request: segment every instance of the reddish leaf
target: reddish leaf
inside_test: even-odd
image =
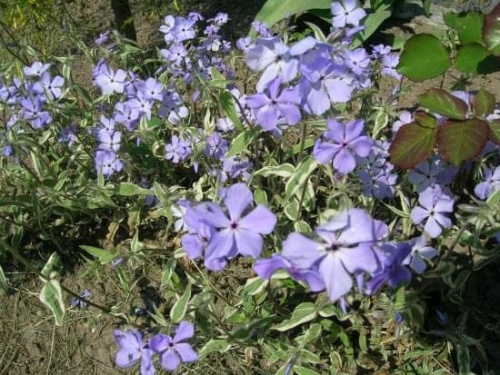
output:
[[[476,116],[484,117],[494,112],[495,106],[495,96],[485,90],[481,89],[475,94],[471,95],[470,99],[471,105]]]
[[[500,145],[500,120],[494,120],[489,122],[490,132],[490,140],[495,143],[495,144]]]
[[[436,140],[436,133],[435,129],[423,126],[415,122],[402,126],[397,133],[389,148],[390,160],[397,168],[404,169],[409,169],[413,168],[421,162],[428,158],[434,147]]]
[[[486,16],[483,29],[483,36],[486,44],[489,50],[493,51],[494,54],[499,55],[500,53],[500,3]]]
[[[468,108],[466,103],[462,100],[453,96],[445,90],[432,88],[425,93],[418,96],[418,100],[420,105],[428,109],[432,112],[445,116],[449,118],[461,120],[466,118],[467,110]]]
[[[434,117],[423,111],[416,111],[414,115],[414,118],[417,123],[425,127],[431,128],[435,128],[437,124],[437,119]]]
[[[473,159],[479,155],[487,142],[489,135],[489,128],[488,123],[479,119],[475,118],[464,121],[453,121],[449,120],[439,127],[437,133],[437,145],[440,153],[444,160],[456,166],[464,161]]]

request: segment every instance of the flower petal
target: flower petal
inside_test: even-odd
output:
[[[351,153],[345,148],[341,148],[335,157],[333,161],[333,165],[335,169],[339,172],[343,174],[347,174],[355,169],[356,165],[355,159]]]
[[[259,234],[247,229],[239,228],[235,233],[235,238],[236,244],[238,251],[241,255],[250,256],[254,258],[258,258],[262,252],[263,242],[263,238]]]
[[[321,262],[319,266],[319,272],[325,284],[329,298],[332,302],[336,301],[349,292],[352,287],[352,279],[343,266],[339,255],[335,253],[329,253]]]
[[[185,363],[194,362],[198,360],[198,355],[190,345],[186,343],[180,343],[175,345],[175,349],[180,356],[183,362]]]
[[[241,183],[237,183],[224,190],[224,202],[229,212],[231,220],[235,221],[239,219],[241,215],[245,208],[251,204],[253,200],[252,192],[245,184]]]
[[[262,234],[268,234],[272,232],[276,224],[277,219],[275,215],[268,209],[262,205],[258,205],[257,207],[248,214],[242,219],[240,221],[240,227],[249,230]]]
[[[176,370],[180,363],[180,358],[178,354],[173,350],[169,348],[161,354],[160,361],[163,368],[169,371],[173,371]]]
[[[193,337],[194,333],[194,327],[192,323],[186,321],[182,321],[177,328],[173,340],[174,343],[179,343],[179,342],[190,338]]]
[[[308,269],[318,260],[324,255],[319,250],[320,245],[316,242],[307,238],[301,234],[295,232],[288,235],[288,236],[283,243],[283,251],[282,253],[293,265],[303,269]]]

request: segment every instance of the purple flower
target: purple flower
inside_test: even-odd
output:
[[[427,240],[424,236],[420,236],[420,237],[413,239],[410,243],[412,247],[410,252],[402,264],[408,265],[418,274],[422,274],[426,270],[427,266],[424,260],[425,259],[429,260],[435,257],[439,254],[437,250],[427,244]]]
[[[500,190],[500,166],[494,169],[486,168],[484,172],[484,181],[480,183],[475,187],[474,191],[476,196],[480,199],[485,200],[495,192]]]
[[[83,308],[87,307],[87,303],[83,301],[78,298],[74,297],[75,298],[72,298],[71,306],[77,308]],[[85,290],[81,293],[80,297],[87,299],[91,297],[93,295],[92,294],[89,290]]]
[[[333,160],[333,168],[344,175],[350,172],[356,167],[356,162],[354,154],[360,157],[365,157],[369,154],[372,143],[369,137],[363,135],[364,120],[353,120],[345,125],[333,119],[328,119],[328,130],[324,133],[324,137],[332,142],[317,140],[314,147],[313,154],[315,159],[324,164],[331,162]]]
[[[303,270],[317,268],[321,278],[325,284],[330,301],[336,301],[349,292],[352,286],[352,280],[350,274],[360,274],[364,272],[374,273],[378,267],[374,246],[388,235],[388,228],[383,222],[372,219],[363,209],[349,209],[316,229],[316,233],[323,241],[317,242],[297,233],[291,233],[283,243],[283,254],[292,264]]]
[[[355,0],[342,0],[342,2],[334,1],[331,6],[331,11],[333,15],[332,23],[334,27],[338,28],[342,28],[347,25],[358,26],[361,19],[362,19],[366,16],[366,12],[362,8],[358,8],[357,1]]]
[[[250,48],[246,52],[247,65],[253,70],[258,72],[263,71],[263,73],[257,84],[257,91],[261,92],[276,78],[281,78],[284,83],[290,82],[297,76],[299,63],[298,59],[290,53],[289,47],[285,45],[281,39],[277,37],[270,39],[260,39]]]
[[[396,71],[396,68],[399,63],[400,56],[396,53],[390,53],[388,54],[383,56],[382,61],[383,67],[381,73],[383,75],[392,77],[399,81],[402,77],[402,75]]]
[[[164,18],[164,23],[159,29],[161,32],[165,34],[164,37],[165,41],[167,44],[173,41],[175,38],[172,32],[175,25],[176,19],[171,15],[169,15]]]
[[[219,130],[225,133],[231,131],[232,131],[235,129],[234,124],[232,121],[229,117],[224,117],[226,118],[219,118],[216,123],[218,131]]]
[[[120,69],[115,72],[113,69],[104,65],[100,72],[96,77],[95,81],[97,85],[101,88],[102,95],[106,95],[114,93],[123,93],[125,86],[125,81],[127,77],[127,73]]]
[[[205,150],[204,152],[206,156],[219,160],[223,158],[224,154],[228,151],[228,141],[222,138],[218,132],[214,132],[207,138]]]
[[[187,18],[177,17],[175,20],[175,25],[172,30],[172,34],[174,35],[174,39],[178,42],[181,42],[187,40],[193,39],[196,35],[196,28],[195,28],[197,20],[192,18]]]
[[[139,110],[135,108],[131,108],[129,104],[125,102],[120,102],[115,105],[115,110],[113,119],[117,122],[123,124],[128,131],[133,131],[137,127],[140,115]]]
[[[358,48],[354,50],[347,50],[344,54],[346,64],[350,71],[356,75],[360,75],[367,74],[367,71],[370,66],[370,60],[369,56],[364,48]]]
[[[166,50],[164,49],[160,51],[162,55],[166,60],[171,62],[175,64],[175,65],[179,65],[184,61],[188,54],[188,50],[180,43],[173,43],[170,47],[170,48]]]
[[[153,105],[153,103],[151,99],[147,99],[145,95],[140,91],[139,90],[136,97],[127,101],[127,105],[133,110],[135,109],[135,110],[139,111],[139,116],[144,116],[148,119],[150,119]]]
[[[182,342],[193,337],[194,333],[194,328],[192,324],[183,320],[177,328],[173,339],[170,335],[159,334],[152,337],[149,342],[149,345],[152,350],[159,353],[161,366],[168,371],[175,371],[182,361],[184,363],[190,363],[198,360],[198,355],[189,343]]]
[[[332,62],[333,60],[319,57],[306,64],[301,64],[301,70],[303,77],[300,81],[301,96],[305,99],[305,109],[309,112],[318,116],[323,114],[330,108],[332,103],[341,103],[349,101],[352,93],[352,89],[346,79],[346,67]]]
[[[100,33],[98,37],[94,40],[94,43],[97,45],[101,45],[107,43],[109,40],[110,31],[107,31]]]
[[[266,235],[272,232],[276,223],[276,216],[264,206],[258,205],[244,216],[245,210],[250,206],[253,201],[252,193],[249,188],[242,183],[237,183],[225,189],[220,189],[219,194],[223,200],[229,215],[227,216],[218,204],[212,204],[204,206],[203,213],[203,221],[219,230],[212,237],[206,251],[208,261],[219,259],[232,258],[239,254],[256,258],[260,255],[263,245],[263,240],[262,235]]]
[[[274,130],[281,118],[285,119],[287,125],[296,125],[301,119],[301,114],[298,105],[301,100],[297,90],[292,88],[285,88],[279,92],[281,83],[281,79],[277,78],[270,83],[267,92],[269,94],[261,93],[246,97],[246,103],[249,108],[258,109],[256,117],[258,123],[266,130]]]
[[[119,367],[126,368],[133,365],[141,359],[141,375],[153,375],[155,371],[153,365],[152,358],[154,353],[143,341],[142,334],[137,331],[124,332],[116,328],[113,332],[114,337],[120,348],[116,355],[116,363]]]
[[[416,185],[417,192],[422,192],[427,188],[434,185],[438,182],[438,177],[443,169],[443,163],[438,157],[432,157],[427,160],[422,162],[409,174],[408,179],[412,184]]]
[[[403,125],[408,124],[414,121],[412,114],[408,111],[402,111],[400,114],[398,121],[395,121],[393,125],[392,130],[393,132],[397,132]]]
[[[139,89],[141,90],[143,97],[147,100],[152,100],[161,101],[163,96],[163,85],[159,82],[157,81],[153,78],[148,78],[146,81],[139,85]]]
[[[116,152],[118,152],[120,148],[121,138],[121,132],[117,131],[113,132],[102,131],[98,133],[98,139],[100,143],[99,145],[99,149],[104,150]]]
[[[454,198],[445,192],[438,185],[433,187],[429,187],[420,194],[418,200],[420,206],[413,208],[410,214],[411,219],[415,224],[419,224],[426,220],[423,230],[433,238],[438,237],[441,233],[443,228],[447,228],[451,227],[451,220],[443,214],[453,212]]]
[[[26,76],[29,77],[37,76],[40,77],[42,76],[42,73],[46,72],[49,68],[51,64],[44,64],[40,62],[34,62],[31,66],[27,66],[23,68],[23,71]]]
[[[243,38],[239,38],[236,43],[236,47],[243,52],[246,52],[252,47],[253,43],[251,37],[244,37],[246,38],[241,37]]]
[[[121,171],[123,164],[118,158],[116,154],[112,151],[106,150],[97,150],[95,156],[95,163],[97,172],[102,171],[103,175],[108,177],[112,175],[113,173]]]
[[[46,72],[42,74],[41,81],[35,85],[39,85],[41,92],[45,94],[49,99],[53,100],[61,97],[62,93],[61,87],[64,85],[64,78],[57,76],[51,79],[50,73]]]
[[[26,98],[21,100],[21,105],[23,109],[24,117],[25,120],[29,121],[31,125],[34,129],[38,129],[44,127],[52,122],[52,118],[47,111],[43,111],[42,107],[43,103],[39,98],[35,98],[32,100]]]
[[[391,48],[392,47],[381,44],[375,46],[373,46],[372,49],[373,56],[376,58],[381,58],[391,52]]]
[[[189,111],[182,101],[182,100],[179,94],[172,90],[165,90],[162,103],[158,111],[159,116],[167,119],[171,124],[176,125],[181,121],[181,119],[185,118],[189,115]]]
[[[280,269],[284,269],[291,277],[297,281],[305,281],[308,285],[311,291],[318,292],[325,289],[325,285],[319,274],[318,269],[301,269],[288,260],[286,257],[274,253],[271,258],[266,259],[262,258],[257,260],[254,266],[254,270],[257,275],[264,279],[270,279],[275,272]]]
[[[379,272],[374,275],[372,279],[367,282],[366,291],[367,295],[372,295],[375,293],[386,283],[392,288],[397,288],[400,284],[411,281],[411,273],[403,264],[404,261],[411,252],[411,245],[407,243],[401,243],[397,244],[393,243],[387,243],[382,245],[378,254],[381,259],[382,267]]]
[[[187,141],[183,140],[176,136],[172,136],[171,143],[166,145],[165,148],[166,155],[166,159],[171,161],[176,164],[188,158],[191,154],[191,144]]]
[[[71,124],[61,130],[61,133],[58,139],[58,141],[63,143],[67,143],[70,148],[77,139],[77,134],[76,136],[77,128],[75,124]]]

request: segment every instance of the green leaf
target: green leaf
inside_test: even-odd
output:
[[[191,297],[191,284],[188,284],[188,285],[184,293],[179,299],[173,306],[170,311],[170,317],[172,322],[175,323],[179,323],[184,317],[186,313],[188,305],[188,303]]]
[[[100,264],[105,264],[110,262],[118,256],[118,253],[111,252],[111,251],[85,245],[80,245],[79,247],[95,257],[99,259]]]
[[[485,18],[483,30],[483,37],[487,48],[491,51],[496,55],[500,55],[500,5],[499,3]]]
[[[59,272],[62,268],[62,263],[59,254],[54,252],[51,255],[41,271],[41,274],[45,276],[46,278],[50,278],[53,273],[55,272]],[[45,278],[41,280],[45,281]]]
[[[424,13],[426,17],[430,17],[430,14],[431,0],[422,0],[422,8],[423,6]]]
[[[313,32],[316,39],[322,42],[326,42],[327,41],[327,37],[324,34],[320,27],[319,28],[316,24],[309,22],[304,22]]]
[[[173,274],[174,274],[177,263],[176,259],[172,259],[168,260],[165,266],[162,274],[161,283],[160,285],[163,287],[169,284]]]
[[[228,84],[234,82],[225,78],[216,68],[212,67],[210,71],[210,72],[212,79],[209,83],[210,86],[223,89],[227,87]]]
[[[321,374],[311,369],[300,366],[294,366],[293,369],[294,373],[300,375],[319,375]]]
[[[236,110],[236,106],[234,98],[229,91],[223,91],[219,97],[219,102],[222,108],[227,114],[239,132],[243,132],[244,128],[240,121],[239,116]]]
[[[448,70],[451,66],[451,61],[449,53],[442,43],[435,37],[429,34],[419,34],[409,39],[406,43],[397,68],[398,72],[414,81],[419,82],[439,76]]]
[[[268,0],[264,5],[256,16],[256,20],[265,23],[268,27],[272,27],[276,23],[286,18],[290,15],[294,15],[312,9],[330,9],[331,4],[331,0],[313,0],[315,1],[307,0]],[[252,31],[250,35],[253,35]]]
[[[456,166],[464,161],[473,159],[479,155],[487,142],[489,135],[489,128],[487,123],[476,118],[464,121],[447,121],[438,128],[437,135],[437,144],[439,152],[444,160]]]
[[[365,18],[361,21],[361,25],[365,27],[363,30],[356,35],[351,44],[351,48],[356,48],[360,46],[365,41],[374,33],[378,30],[382,23],[390,17],[392,13],[392,4],[385,1],[383,5],[379,6],[375,12],[370,14]]]
[[[269,281],[270,280],[263,279],[260,277],[254,277],[247,280],[245,285],[242,290],[242,294],[252,296],[257,294],[261,292],[268,285]]]
[[[414,114],[414,118],[417,123],[425,127],[430,128],[435,128],[437,125],[437,119],[434,117],[423,111],[416,111]]]
[[[294,172],[292,176],[287,183],[285,189],[286,199],[290,199],[306,182],[310,175],[316,168],[318,164],[314,158],[310,156],[307,156],[299,163]]]
[[[286,202],[288,202],[285,207],[284,211],[289,220],[294,221],[297,219],[299,211],[299,204],[296,199],[292,199],[292,200]]]
[[[65,313],[65,306],[62,297],[62,290],[59,281],[55,279],[51,279],[51,281],[45,282],[40,294],[40,301],[48,307],[49,307],[52,312],[54,316],[56,325],[61,327],[63,324]]]
[[[495,72],[498,68],[498,61],[496,57],[490,54],[484,47],[476,43],[468,44],[460,47],[455,57],[455,67],[460,71],[469,75],[488,74]]]
[[[294,171],[295,171],[295,167],[292,164],[286,163],[281,165],[275,166],[267,166],[262,168],[254,173],[254,176],[264,176],[262,177],[277,176],[287,178],[291,177]]]
[[[500,145],[500,120],[491,120],[493,121],[489,121],[490,133],[490,140],[495,143],[495,144]]]
[[[272,327],[272,329],[284,332],[302,324],[312,320],[316,318],[317,314],[316,306],[310,302],[305,302],[298,305],[293,312],[291,318],[283,321],[279,324]]]
[[[211,353],[216,352],[223,353],[227,351],[231,348],[231,344],[229,343],[227,339],[212,339],[206,343],[202,348],[199,353],[199,357],[204,357]]]
[[[0,290],[1,288],[6,295],[9,291],[9,288],[7,280],[4,272],[1,266],[0,264]]]
[[[483,44],[482,32],[484,23],[484,14],[473,11],[471,12],[463,13],[459,14],[451,12],[444,15],[443,19],[446,25],[456,30],[458,35],[459,40],[462,45],[473,43]]]
[[[435,129],[425,127],[416,123],[411,123],[402,126],[397,133],[389,148],[390,160],[397,168],[404,169],[409,169],[413,168],[421,162],[427,159],[433,150],[436,140],[436,134]]]
[[[471,106],[476,116],[484,117],[494,112],[496,100],[494,95],[487,91],[483,89],[479,89],[479,91],[470,95],[470,100]]]
[[[130,183],[120,183],[120,184],[117,189],[117,194],[123,196],[136,196],[134,195],[149,196],[154,195],[154,194],[151,190],[142,188],[134,184]]]
[[[491,207],[500,203],[500,190],[499,190],[490,195],[490,196],[487,200],[488,205]]]
[[[445,90],[433,88],[418,96],[418,100],[421,106],[426,108],[433,112],[449,118],[461,120],[466,118],[468,108],[466,103],[462,100],[452,95]]]
[[[245,131],[241,133],[231,142],[231,146],[229,150],[224,157],[228,158],[234,156],[246,150],[249,145],[255,140],[260,132],[260,128],[256,127]]]

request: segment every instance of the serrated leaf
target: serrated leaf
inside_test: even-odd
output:
[[[498,55],[500,54],[500,5],[499,3],[485,18],[483,30],[483,37],[487,48],[495,54]]]
[[[317,314],[316,306],[310,302],[305,302],[298,305],[293,312],[291,318],[283,321],[279,324],[272,327],[272,329],[282,332],[284,332],[302,324],[312,320],[316,318]]]
[[[231,348],[231,344],[225,339],[212,339],[206,343],[202,348],[199,353],[199,357],[204,357],[211,353],[216,352],[223,353],[230,349]]]
[[[62,297],[62,290],[59,281],[55,279],[51,279],[49,282],[45,282],[40,294],[40,301],[48,307],[49,307],[52,312],[54,316],[56,325],[58,326],[62,326],[64,321],[65,311],[65,306]]]
[[[436,140],[436,134],[435,129],[422,126],[416,123],[411,123],[402,126],[399,130],[391,144],[389,151],[391,163],[398,168],[403,169],[409,169],[413,168],[421,162],[427,159],[433,150]]]
[[[299,163],[295,170],[293,174],[287,183],[285,189],[286,199],[290,199],[306,182],[310,175],[316,168],[318,164],[314,158],[310,156],[307,156]]]
[[[468,44],[460,47],[455,57],[455,62],[454,64],[457,70],[470,75],[489,74],[498,70],[498,61],[496,57],[490,54],[484,47],[476,43]]]
[[[449,53],[442,43],[435,37],[429,34],[419,34],[409,39],[406,43],[397,68],[398,72],[414,81],[419,82],[439,76],[448,70],[451,66],[451,61]]]
[[[266,2],[257,15],[255,19],[266,24],[269,28],[276,23],[286,18],[311,9],[330,9],[331,4],[331,0],[317,0],[313,1],[307,0],[267,0]],[[252,31],[250,35],[253,35]]]
[[[500,120],[491,120],[493,121],[489,121],[490,135],[490,140],[495,143],[495,144],[500,145]]]
[[[421,106],[426,108],[433,112],[452,119],[457,119],[461,120],[466,118],[468,108],[466,103],[462,100],[441,89],[433,88],[418,96],[418,100]]]
[[[228,158],[234,156],[246,150],[249,145],[255,140],[260,132],[260,128],[252,128],[241,133],[231,142],[231,146],[229,150],[224,157]]]
[[[416,111],[413,116],[415,121],[416,122],[421,125],[425,127],[431,128],[435,128],[437,125],[437,119],[434,117],[423,111]]]
[[[172,322],[175,323],[179,323],[184,317],[186,313],[188,305],[188,303],[191,297],[191,284],[188,284],[184,293],[174,305],[171,309],[170,312],[170,317]]]
[[[234,97],[232,95],[229,91],[223,91],[219,96],[219,102],[222,108],[226,113],[233,123],[239,132],[243,132],[244,128],[240,121],[239,116],[236,110],[236,106]]]
[[[494,95],[487,91],[483,89],[479,89],[479,91],[470,95],[470,103],[473,110],[476,116],[484,117],[494,112],[496,100]]]
[[[473,11],[459,14],[455,13],[448,13],[443,16],[443,19],[446,25],[456,30],[458,35],[459,40],[462,45],[473,43],[483,44],[482,32],[484,23],[484,14]]]
[[[479,155],[487,142],[489,135],[489,128],[487,123],[478,119],[472,119],[464,121],[447,121],[438,128],[437,137],[437,145],[440,153],[444,160],[456,166],[464,161],[473,159]]]

